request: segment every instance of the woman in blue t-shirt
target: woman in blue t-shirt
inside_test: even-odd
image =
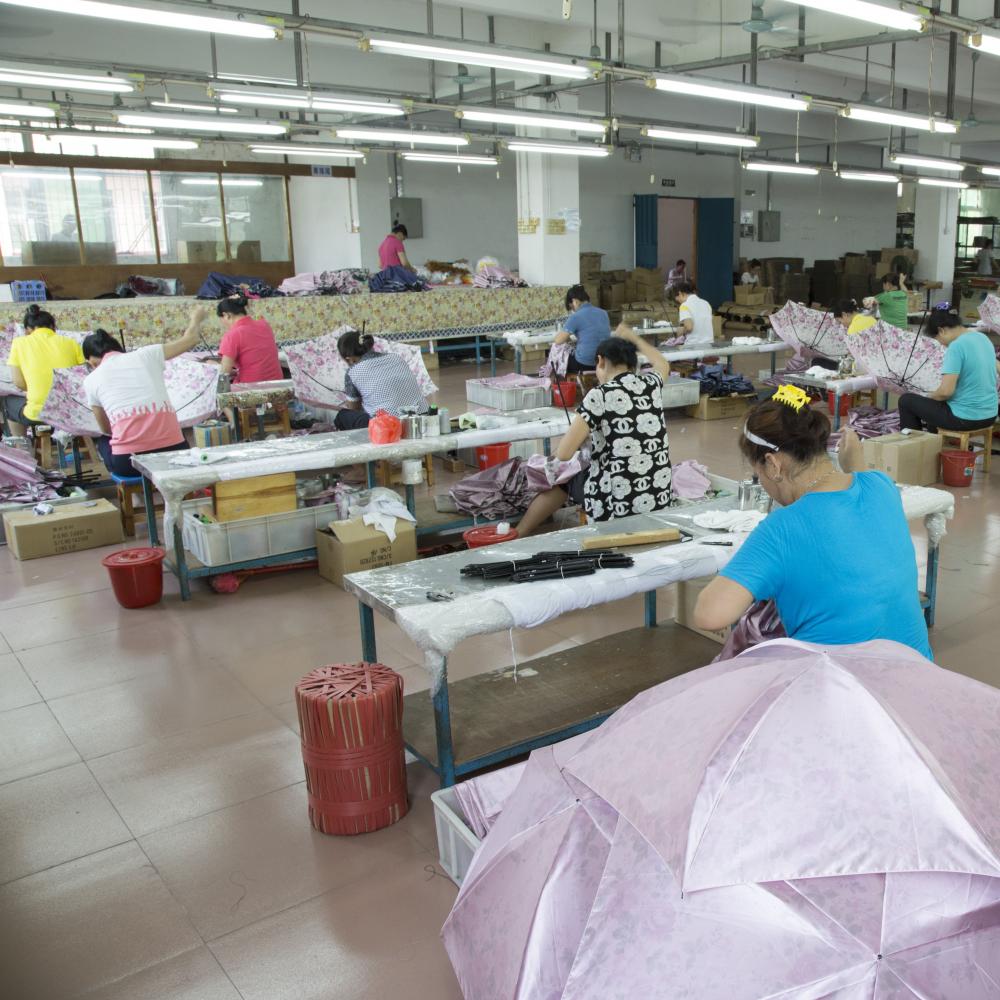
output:
[[[993,345],[987,336],[978,330],[964,326],[956,312],[933,311],[924,330],[927,336],[935,338],[946,347],[942,368],[942,380],[937,390],[928,396],[910,393],[901,396],[898,405],[901,429],[927,430],[933,433],[940,429],[963,431],[992,425],[998,417],[997,379],[1000,368]]]
[[[840,448],[840,472],[826,451],[830,422],[822,412],[809,408],[803,392],[783,385],[772,399],[749,411],[739,445],[765,490],[781,506],[760,523],[699,598],[694,614],[695,627],[717,630],[735,623],[757,601],[773,599],[789,637],[825,645],[845,645],[886,638],[909,646],[931,658],[927,629],[919,603],[916,556],[897,487],[881,472],[865,470],[858,440],[853,431],[845,431]]]

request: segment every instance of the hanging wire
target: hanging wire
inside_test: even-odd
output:
[[[801,112],[797,112],[796,117],[795,144],[795,162],[797,165],[800,161],[800,128]]]
[[[932,91],[933,83],[934,61],[934,36],[932,32],[930,36],[929,73],[928,78],[928,115],[929,119],[933,120],[933,96]]]
[[[834,117],[833,165],[832,163],[834,172],[838,171],[839,151],[839,115]]]

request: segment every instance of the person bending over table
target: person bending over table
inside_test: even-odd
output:
[[[876,319],[872,316],[862,312],[854,299],[845,299],[835,302],[832,308],[833,314],[849,335],[855,335],[875,325]]]
[[[668,292],[668,298],[676,302],[679,307],[679,321],[684,337],[685,346],[711,345],[714,339],[714,331],[711,304],[697,295],[691,282],[686,281],[673,286]]]
[[[596,348],[596,374],[599,385],[587,393],[573,422],[557,448],[556,459],[568,462],[590,437],[592,458],[589,466],[563,485],[550,488],[535,497],[517,526],[519,537],[530,535],[570,498],[583,505],[590,520],[598,521],[664,509],[671,503],[671,469],[668,438],[661,391],[671,367],[660,353],[623,324]],[[637,354],[641,353],[652,364],[653,372],[637,372]]]
[[[394,266],[401,266],[409,270],[414,270],[405,252],[404,242],[408,237],[408,232],[405,225],[398,223],[392,226],[390,233],[384,239],[378,247],[379,267],[381,271]]]
[[[570,340],[571,334],[576,336],[576,344],[574,350],[568,361],[567,375],[587,371],[593,371],[596,364],[596,347],[611,335],[610,321],[606,311],[593,305],[585,288],[581,285],[575,285],[566,292],[565,303],[570,314],[564,324],[564,329],[555,336],[553,345],[563,344]]]
[[[347,430],[367,427],[370,420],[380,409],[399,417],[405,410],[426,413],[428,406],[416,378],[403,357],[393,352],[380,353],[375,351],[374,337],[351,330],[342,334],[338,340],[338,351],[349,367],[345,380],[345,392],[353,401],[353,406],[338,411],[334,422],[338,430]]]
[[[100,328],[83,341],[83,355],[92,370],[84,380],[84,392],[98,424],[106,436],[95,439],[105,467],[113,474],[122,477],[136,476],[131,460],[133,455],[151,452],[186,450],[188,445],[168,394],[164,378],[166,362],[192,349],[202,337],[201,328],[209,311],[202,305],[192,311],[189,326],[181,338],[165,344],[148,345],[127,353],[114,337]]]
[[[235,295],[220,300],[217,306],[217,314],[225,332],[220,342],[219,353],[222,359],[222,373],[229,374],[236,372],[232,380],[232,385],[278,380],[284,377],[274,333],[267,320],[250,318],[247,313],[247,298],[241,295]]]
[[[898,405],[901,429],[925,429],[933,433],[939,429],[963,431],[990,426],[998,419],[997,379],[1000,369],[992,343],[986,335],[974,328],[965,327],[957,313],[936,310],[931,313],[923,332],[946,346],[942,369],[942,379],[938,388],[928,396],[908,392],[900,397]]]
[[[839,471],[826,452],[831,425],[826,415],[808,405],[808,397],[798,387],[783,385],[771,400],[757,405],[749,412],[738,445],[767,493],[781,505],[754,529],[721,572],[702,592],[694,609],[693,624],[700,629],[719,630],[737,622],[754,602],[773,599],[788,636],[802,641],[833,645],[888,639],[908,645],[930,659],[927,627],[919,604],[916,556],[898,489],[882,471],[865,471],[859,439],[851,429],[841,437]]]
[[[37,424],[52,385],[54,369],[82,365],[84,361],[80,346],[75,340],[56,334],[54,317],[36,304],[32,304],[27,310],[23,319],[25,335],[13,339],[7,364],[10,368],[12,381],[20,389],[26,392],[26,397],[8,396],[4,398],[3,407],[12,436],[24,436],[26,427]]]

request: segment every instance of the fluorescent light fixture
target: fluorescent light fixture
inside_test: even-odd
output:
[[[745,169],[755,171],[771,172],[815,176],[820,172],[817,167],[763,160],[749,160],[744,163]]]
[[[722,81],[706,80],[699,78],[679,75],[667,76],[658,75],[647,80],[647,86],[670,93],[716,99],[788,110],[799,111],[808,111],[812,99],[792,96],[779,92]]]
[[[284,23],[278,18],[271,24],[234,18],[210,17],[161,8],[138,7],[127,4],[108,3],[97,0],[0,0],[3,4],[62,14],[85,16],[118,21],[125,21],[146,27],[150,26],[200,31],[247,38],[272,39],[280,37]]]
[[[3,167],[5,179],[32,179],[47,180],[58,179],[55,172],[65,168],[51,168],[51,171],[39,170],[25,170],[15,167]],[[81,171],[75,171],[74,175],[76,179],[83,181],[96,181],[102,179],[100,174],[88,174]]]
[[[255,188],[263,186],[263,181],[257,179],[223,178],[222,183],[224,187],[251,187]],[[218,186],[218,179],[214,176],[203,178],[186,178],[181,181],[182,185],[191,186]]]
[[[248,84],[297,88],[299,85],[295,79],[291,78],[268,77],[264,76],[246,76],[246,74],[218,72],[214,79],[220,82],[224,81],[226,85],[237,83],[242,86]]]
[[[799,6],[806,7],[828,13],[854,18],[898,30],[910,30],[918,32],[923,31],[926,23],[922,16],[905,12],[899,9],[861,0],[785,0]]]
[[[55,112],[51,107],[38,106],[26,103],[0,101],[0,114],[22,117],[37,118],[51,118],[55,117]]]
[[[260,143],[254,144],[250,147],[252,153],[277,153],[292,156],[360,158],[366,155],[363,151],[353,148],[324,145],[303,145],[287,143]]]
[[[930,168],[960,173],[964,170],[966,165],[962,162],[954,160],[949,160],[911,154],[897,153],[890,156],[891,162],[901,165]]]
[[[970,186],[967,182],[949,179],[920,177],[917,182],[921,185],[953,189],[966,189]]]
[[[586,65],[543,58],[510,55],[499,49],[481,50],[450,47],[432,44],[374,37],[362,40],[362,48],[386,54],[449,62],[572,79],[586,79],[595,76],[595,71]]]
[[[133,139],[121,136],[103,136],[95,133],[91,136],[83,135],[68,137],[78,142],[89,142],[94,145],[99,144],[103,147],[111,149],[117,145],[124,151],[135,148],[139,145],[157,149],[190,150],[197,149],[199,144],[193,140],[162,138],[152,135]],[[52,141],[56,142],[61,141],[57,136],[53,136]]]
[[[848,105],[839,112],[842,116],[855,120],[945,134],[955,134],[958,130],[958,123],[949,120],[857,105]]]
[[[163,108],[171,110],[205,112],[210,113],[238,114],[238,110],[234,108],[220,107],[210,104],[206,104],[179,102],[164,100],[155,100],[150,102],[151,106]]]
[[[210,117],[179,117],[157,114],[135,114],[127,113],[116,116],[116,120],[122,124],[174,130],[188,130],[249,135],[281,135],[286,133],[287,127],[282,125],[245,119],[237,120],[214,120]]]
[[[455,155],[431,153],[405,152],[401,154],[404,160],[421,162],[444,163],[462,165],[486,165],[495,166],[498,162],[497,157],[491,156],[469,155],[453,154]]]
[[[154,134],[154,130],[147,128],[126,127],[122,126],[80,124],[66,125],[61,124],[57,126],[60,129],[69,129],[75,131],[91,132],[99,134],[111,133],[118,134],[143,135],[150,135]]]
[[[399,143],[421,145],[465,146],[469,144],[469,139],[460,133],[450,134],[423,132],[394,131],[372,128],[337,128],[332,131],[337,138],[353,140],[368,140],[374,142]]]
[[[1000,55],[1000,37],[980,33],[966,36],[966,43],[969,47],[979,51],[994,55]]]
[[[492,123],[570,131],[584,134],[605,135],[608,127],[606,123],[584,119],[563,118],[540,114],[510,110],[490,109],[471,107],[464,107],[456,110],[456,117],[469,121]]]
[[[685,142],[743,148],[756,148],[760,142],[760,138],[756,136],[741,135],[733,133],[720,133],[683,129],[652,127],[646,127],[641,130],[641,134],[650,138],[678,142]]]
[[[0,119],[0,126],[4,126],[19,127],[23,125],[23,123],[16,119]]]
[[[996,167],[980,167],[980,172],[985,175],[990,176],[996,177],[1000,177],[1000,168]]]
[[[120,77],[62,73],[53,71],[41,71],[24,69],[14,66],[0,67],[0,83],[43,89],[70,90],[106,93],[131,93],[134,89],[133,84]]]
[[[841,179],[870,182],[879,183],[900,183],[900,177],[896,174],[885,172],[843,169],[838,171],[838,175]]]
[[[223,92],[219,96],[223,102],[254,106],[276,107],[288,110],[301,110],[328,111],[361,114],[379,114],[389,116],[403,116],[406,112],[398,105],[371,100],[352,99],[329,96],[302,94],[265,94],[233,92]]]
[[[604,146],[568,143],[549,143],[512,140],[505,143],[506,148],[514,152],[535,153],[553,155],[568,155],[582,157],[593,157],[598,158],[610,156],[610,149]]]

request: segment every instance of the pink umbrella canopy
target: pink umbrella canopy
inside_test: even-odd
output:
[[[1000,993],[1000,691],[933,665],[907,647],[886,641],[827,648],[780,638],[645,691],[593,732],[533,753],[519,783],[474,859],[442,935],[467,1000],[686,997],[699,1000],[985,1000]]]
[[[996,295],[988,294],[979,308],[979,312],[982,326],[987,330],[996,334],[1000,334],[1000,298]]]
[[[945,349],[935,338],[901,329],[880,321],[863,331],[847,338],[850,354],[867,373],[874,376],[879,387],[891,391],[901,393],[911,392],[926,393],[935,391],[941,383],[941,370]]]
[[[328,409],[343,409],[350,399],[344,390],[348,367],[336,348],[339,335],[353,328],[343,325],[325,336],[284,347],[297,399],[307,404]],[[379,353],[392,352],[404,358],[413,373],[424,396],[431,396],[439,390],[429,376],[421,356],[419,347],[376,337],[374,350]]]
[[[825,357],[838,359],[848,356],[847,336],[844,327],[832,313],[813,309],[789,300],[783,307],[768,318],[777,335],[800,355]]]

